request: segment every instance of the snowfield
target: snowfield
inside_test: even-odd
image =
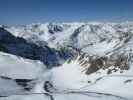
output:
[[[124,74],[116,73],[109,75],[105,74],[105,71],[101,71],[101,73],[95,73],[91,75],[86,75],[82,72],[82,68],[76,60],[69,63],[67,62],[62,65],[62,66],[55,68],[46,71],[45,66],[38,64],[38,62],[32,62],[32,66],[28,66],[29,62],[21,62],[25,60],[24,59],[16,57],[12,55],[1,53],[1,56],[8,57],[7,60],[10,58],[10,61],[14,62],[12,65],[14,64],[14,71],[8,69],[12,66],[9,62],[10,66],[9,67],[6,63],[2,62],[4,66],[6,65],[4,69],[0,66],[1,76],[7,76],[11,78],[12,79],[10,79],[3,77],[0,78],[0,95],[4,97],[0,97],[0,100],[18,100],[16,99],[25,100],[32,100],[36,99],[43,100],[67,100],[71,99],[73,100],[76,96],[78,100],[82,100],[84,97],[84,100],[89,100],[87,99],[96,100],[132,100],[133,96],[133,92],[128,92],[133,90],[133,75],[128,73]],[[24,90],[22,86],[18,85],[14,80],[19,78],[20,79],[33,79],[33,84],[32,82],[30,83],[34,85],[32,90],[28,92]],[[44,85],[46,81],[49,81],[52,85],[52,87],[49,87],[49,91],[45,90]],[[40,65],[39,73],[37,73],[39,67]],[[23,60],[19,62],[17,60]],[[92,81],[89,84],[88,81]],[[16,66],[16,62],[18,66]],[[36,66],[37,64],[37,67],[33,67]]]
[[[100,22],[86,23],[80,23],[76,22],[74,23],[56,23],[34,24],[23,26],[11,26],[13,27],[2,26],[5,30],[9,31],[12,35],[16,37],[20,37],[24,39],[29,43],[33,43],[40,47],[44,48],[44,46],[57,50],[61,54],[55,54],[57,59],[61,61],[63,64],[50,68],[47,67],[46,63],[42,62],[39,60],[27,59],[20,56],[14,55],[3,51],[5,50],[4,46],[5,44],[0,43],[0,100],[75,100],[73,99],[82,100],[133,100],[133,45],[132,47],[133,39],[133,22],[115,23],[104,23]],[[63,60],[59,55],[65,56],[64,52],[70,52],[74,53],[73,57]],[[0,41],[2,37],[0,34]],[[51,52],[49,48],[47,51]],[[49,54],[45,54],[46,57]],[[41,55],[42,57],[45,55]]]
[[[35,61],[21,58],[22,57],[17,57],[13,55],[8,54],[0,52],[0,64],[1,62],[0,69],[0,76],[4,76],[12,78],[25,79],[34,79],[38,77],[39,77],[40,74],[44,72],[46,67],[45,66],[44,64],[39,61]]]

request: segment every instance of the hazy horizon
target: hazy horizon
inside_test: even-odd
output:
[[[96,22],[97,21],[114,22],[133,21],[133,12],[132,14],[133,5],[132,7],[133,1],[131,0],[1,0],[0,7],[0,24],[5,25],[21,25],[35,23],[57,22],[88,22],[92,21]]]

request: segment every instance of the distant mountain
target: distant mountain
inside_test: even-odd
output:
[[[23,88],[30,87],[31,91],[27,93],[31,93],[30,96],[24,96],[23,100],[27,99],[28,97],[32,100],[35,98],[42,100],[44,99],[51,100],[67,100],[72,99],[83,100],[108,100],[133,100],[133,93],[131,92],[133,89],[133,22],[114,23],[108,22],[107,23],[101,22],[82,22],[73,22],[71,23],[46,23],[42,24],[40,23],[28,25],[18,26],[5,26],[1,25],[0,32],[0,70],[0,86],[4,82],[10,81],[11,83],[9,87],[13,85],[18,88]],[[10,98],[7,93],[3,94],[8,96],[8,100],[13,100],[12,97]],[[25,75],[23,70],[28,70]],[[18,95],[13,98],[21,98]],[[31,79],[30,75],[36,77]],[[0,90],[0,95],[4,92]],[[5,63],[7,58],[7,64]],[[52,69],[46,69],[50,67]],[[26,86],[20,86],[24,84]],[[9,69],[12,67],[14,69]],[[21,91],[19,92],[26,93]],[[24,78],[23,80],[22,75]]]
[[[41,61],[48,66],[57,66],[59,63],[57,55],[58,53],[57,51],[51,48],[50,48],[46,45],[42,47],[30,42],[29,42],[26,40],[20,37],[16,37],[9,32],[3,28],[0,28],[0,51],[6,52],[12,54],[26,58],[34,60],[39,60]]]
[[[109,51],[116,48],[112,47],[115,45],[119,45],[115,47],[117,47],[123,44],[122,42],[126,41],[126,38],[128,42],[128,38],[132,37],[133,29],[133,24],[132,22],[118,23],[104,23],[100,22],[90,23],[80,23],[76,22],[78,23],[52,23],[38,24],[34,24],[22,26],[10,27],[5,27],[5,29],[12,33],[14,35],[18,37],[22,37],[28,41],[35,43],[42,46],[46,44],[50,47],[58,49],[61,47],[64,47],[71,46],[75,48],[81,49],[81,50],[90,54],[96,54],[96,55],[100,53],[104,54]],[[103,49],[99,49],[100,48],[102,48],[102,46],[100,45],[103,45],[107,47]],[[97,51],[97,47],[99,50]]]
[[[15,26],[9,27],[5,27],[6,31],[7,30],[15,36],[23,38],[28,41],[28,42],[33,43],[41,47],[46,46],[46,45],[51,48],[53,48],[59,51],[68,51],[67,54],[63,54],[64,57],[64,55],[66,56],[65,59],[69,58],[68,56],[76,50],[86,53],[90,55],[101,56],[99,57],[105,56],[118,55],[122,55],[127,56],[132,53],[133,28],[133,24],[132,22],[114,23],[108,23],[96,22],[86,23],[76,22],[74,23],[47,23],[43,24],[37,23],[39,24],[34,24],[22,26],[18,26],[14,27]],[[59,53],[62,54],[63,52]],[[71,46],[71,50],[70,48]]]

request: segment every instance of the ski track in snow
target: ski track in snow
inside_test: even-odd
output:
[[[103,93],[96,92],[84,91],[62,91],[62,92],[48,93],[31,93],[17,94],[6,96],[7,95],[3,96],[5,95],[1,96],[0,96],[0,100],[3,100],[1,98],[7,98],[13,96],[23,96],[30,95],[28,96],[33,95],[42,95],[42,94],[50,97],[50,100],[54,100],[54,95],[67,95],[65,96],[69,95],[67,96],[75,94],[82,95],[94,98],[99,98],[99,100],[103,100],[104,95],[106,98],[115,98],[113,99],[108,99],[111,100],[131,100],[124,97],[119,96],[111,94]]]

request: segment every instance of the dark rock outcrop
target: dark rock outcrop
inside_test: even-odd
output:
[[[59,64],[57,57],[58,52],[54,49],[50,48],[47,46],[43,46],[43,47],[36,45],[37,44],[27,42],[25,39],[18,37],[13,36],[12,34],[3,28],[0,28],[0,51],[1,51],[15,55],[30,59],[36,60],[40,60],[41,61],[48,66],[55,66]]]

